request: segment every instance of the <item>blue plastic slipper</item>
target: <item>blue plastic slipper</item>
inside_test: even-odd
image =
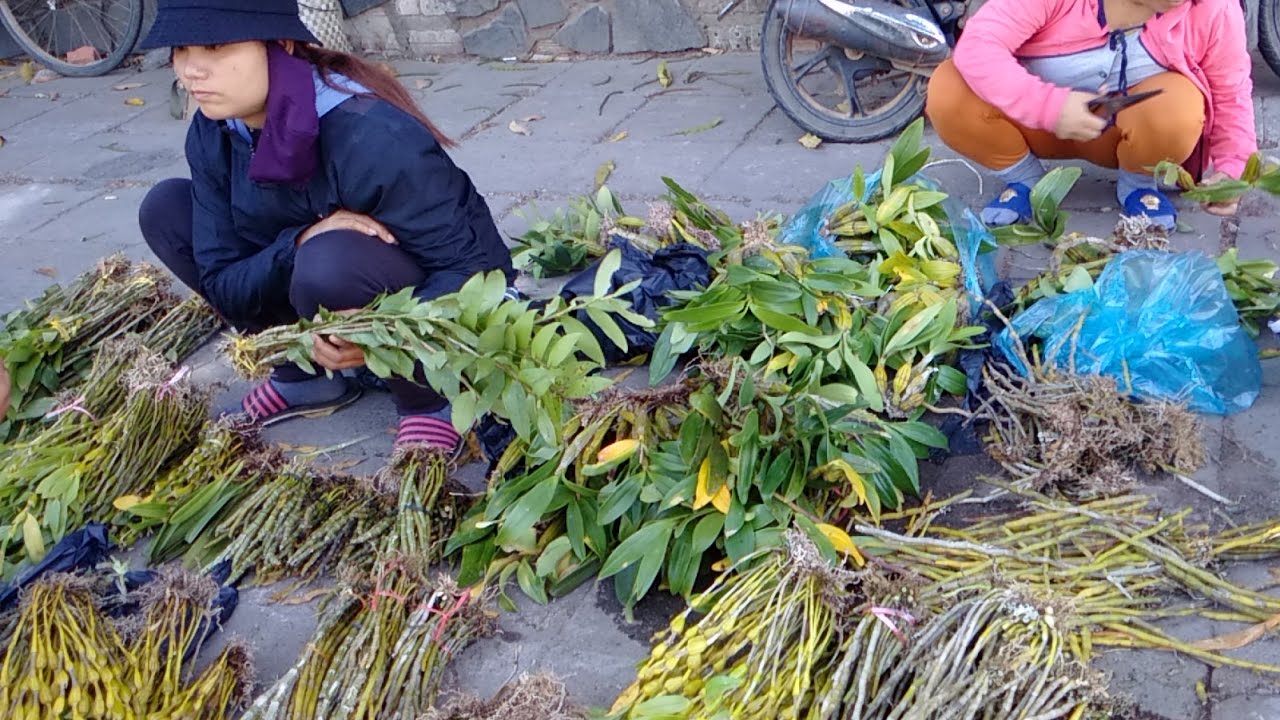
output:
[[[1124,213],[1128,216],[1146,216],[1155,224],[1162,226],[1167,230],[1171,232],[1176,229],[1177,221],[1177,210],[1170,198],[1158,189],[1150,188],[1143,188],[1131,192],[1124,202]]]
[[[1031,197],[1031,188],[1021,183],[1011,183],[981,211],[981,219],[988,227],[999,227],[1030,222],[1032,216]]]

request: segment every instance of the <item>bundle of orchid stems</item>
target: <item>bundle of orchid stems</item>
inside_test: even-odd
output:
[[[119,255],[105,259],[64,288],[56,284],[27,306],[4,317],[0,331],[0,353],[12,378],[12,408],[5,423],[0,424],[0,440],[16,438],[39,427],[39,421],[54,403],[54,394],[80,385],[98,353],[108,341],[137,333],[144,345],[176,362],[202,344],[222,323],[206,302],[197,297],[183,300],[170,291],[171,280],[161,270],[144,263],[134,264]]]
[[[1028,509],[959,529],[934,523],[964,496],[883,517],[886,522],[906,521],[904,532],[858,525],[853,536],[868,565],[860,571],[843,569],[796,531],[789,536],[788,549],[748,558],[691,601],[690,608],[656,636],[653,652],[613,708],[611,717],[732,718],[937,718],[1109,718],[1117,702],[1106,695],[1105,680],[1088,667],[1099,646],[1175,650],[1209,663],[1280,675],[1280,667],[1223,655],[1213,643],[1191,643],[1172,637],[1157,625],[1161,619],[1191,615],[1263,626],[1280,612],[1280,598],[1238,586],[1214,571],[1220,562],[1280,556],[1280,520],[1214,534],[1186,522],[1190,511],[1164,516],[1143,496],[1123,496],[1076,505],[1005,486],[1007,492],[1021,494]],[[1170,592],[1198,599],[1171,605]]]
[[[386,469],[371,478],[322,471],[297,458],[283,465],[269,460],[254,463],[257,470],[240,485],[252,489],[245,498],[234,505],[210,532],[209,542],[223,547],[207,564],[211,567],[227,559],[233,563],[232,577],[238,578],[253,570],[255,583],[268,583],[288,577],[309,580],[342,568],[369,570],[380,551],[403,553],[425,563],[439,559],[458,512],[453,493],[446,492],[448,457],[437,451],[423,447],[400,450]]]
[[[331,603],[299,662],[255,701],[243,720],[306,720],[326,718],[416,720],[429,710],[437,696],[445,667],[466,645],[488,633],[492,620],[481,599],[443,579],[430,583],[418,562],[391,556],[380,562],[371,574],[351,574],[340,594]]]
[[[186,369],[177,369],[133,338],[110,342],[96,358],[83,386],[59,399],[59,407],[51,411],[43,428],[26,439],[5,447],[0,472],[0,517],[10,529],[6,536],[22,543],[8,546],[5,561],[14,562],[20,552],[36,562],[43,557],[47,546],[86,521],[111,522],[120,507],[116,500],[149,492],[153,482],[193,448],[207,417],[208,391],[195,387]]]
[[[129,618],[131,627],[120,628],[100,610],[91,579],[53,574],[35,583],[25,595],[16,627],[6,647],[0,671],[0,710],[5,717],[20,720],[68,717],[117,720],[123,718],[181,718],[195,720],[223,720],[246,702],[252,672],[248,649],[242,644],[233,642],[197,677],[191,667],[212,617],[212,604],[218,588],[211,580],[179,571],[164,571],[141,591],[141,618]]]

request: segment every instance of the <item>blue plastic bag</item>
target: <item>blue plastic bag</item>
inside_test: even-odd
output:
[[[1006,359],[1025,375],[1029,370],[1018,356],[1012,331],[1025,342],[1034,337],[1041,340],[1042,362],[1078,373],[1108,375],[1139,397],[1185,402],[1193,410],[1214,414],[1229,414],[1249,408],[1261,391],[1262,373],[1256,345],[1239,325],[1239,318],[1215,261],[1202,254],[1134,251],[1119,254],[1110,261],[1092,288],[1045,299],[1013,318],[1011,328],[1002,332],[995,343]]]
[[[866,188],[863,198],[855,198],[852,175],[831,180],[791,217],[780,233],[779,241],[783,244],[803,247],[813,259],[848,256],[831,239],[822,233],[824,222],[835,210],[855,199],[865,204],[878,189],[881,173],[877,171],[865,177]],[[970,297],[972,309],[975,313],[997,280],[994,251],[997,246],[989,230],[969,208],[950,196],[942,205],[948,221],[943,230],[950,235],[959,252],[965,288]],[[938,183],[923,175],[917,174],[908,180],[928,190],[940,191]]]

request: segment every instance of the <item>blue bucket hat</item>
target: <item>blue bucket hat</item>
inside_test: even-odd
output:
[[[300,20],[297,0],[159,0],[155,20],[147,36],[138,47],[145,50],[154,48],[225,44],[248,41],[293,40],[317,45],[321,44]]]

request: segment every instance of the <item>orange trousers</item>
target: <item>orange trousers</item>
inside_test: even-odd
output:
[[[1161,161],[1185,162],[1195,150],[1202,136],[1205,120],[1203,95],[1188,79],[1178,73],[1168,72],[1150,78],[1132,87],[1134,93],[1162,89],[1164,93],[1117,113],[1115,124],[1097,139],[1087,142],[1061,140],[1051,132],[1026,128],[1012,120],[997,108],[983,100],[972,90],[951,61],[947,60],[934,71],[927,90],[926,114],[943,142],[958,153],[992,170],[1001,170],[1012,166],[1030,152],[1043,159],[1082,159],[1099,166],[1146,174]]]

